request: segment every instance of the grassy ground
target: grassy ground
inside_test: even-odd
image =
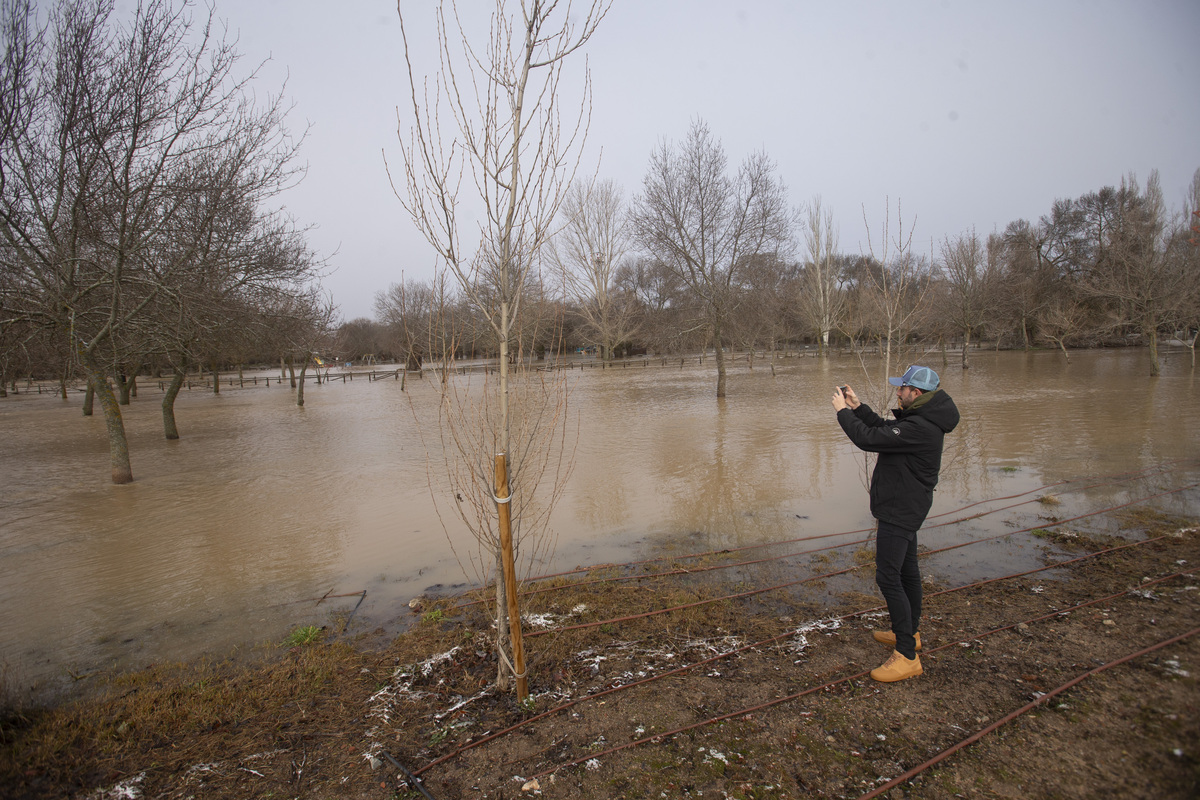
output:
[[[6,707],[0,722],[0,796],[19,798],[419,798],[391,760],[421,774],[428,797],[739,798],[857,797],[930,759],[1029,702],[1100,665],[1194,628],[1200,619],[1200,577],[1164,577],[1200,566],[1200,537],[1194,521],[1128,514],[1116,536],[1046,530],[1029,539],[1053,561],[1159,535],[1162,540],[1085,560],[1074,566],[943,594],[930,584],[923,627],[923,677],[885,686],[862,675],[888,655],[869,635],[885,622],[872,586],[869,552],[775,566],[775,575],[724,581],[711,573],[589,584],[560,579],[526,600],[531,700],[523,705],[493,689],[496,665],[484,606],[455,609],[448,601],[424,610],[418,624],[394,641],[320,641],[309,632],[258,661],[164,665],[115,677],[86,696],[45,709]],[[887,797],[1195,797],[1200,789],[1200,637],[1193,637],[1095,675],[887,792]],[[862,564],[856,576],[735,599],[715,599],[759,585]],[[670,606],[690,606],[667,614],[627,618]],[[587,622],[598,625],[565,632],[546,632]],[[606,577],[631,575],[611,568]]]

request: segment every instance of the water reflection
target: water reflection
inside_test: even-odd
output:
[[[327,620],[322,594],[369,590],[358,618],[370,626],[391,624],[414,594],[465,580],[452,548],[468,554],[475,545],[456,518],[440,518],[430,497],[444,486],[433,382],[370,382],[359,379],[308,387],[302,410],[284,386],[183,392],[176,409],[183,439],[162,440],[159,393],[150,385],[125,413],[136,483],[109,486],[102,418],[80,416],[78,395],[66,404],[50,395],[17,395],[0,402],[0,515],[0,657],[24,681],[54,681],[72,670],[189,658],[283,637],[291,625]],[[733,370],[725,401],[713,399],[713,364],[569,372],[571,413],[579,420],[573,474],[550,522],[560,541],[548,571],[654,555],[734,547],[868,527],[866,463],[840,431],[828,399],[834,384],[849,381],[865,396],[891,397],[881,386],[870,396],[856,358],[807,359]],[[1061,517],[1198,479],[1196,376],[1184,359],[1168,359],[1163,377],[1145,378],[1144,352],[1075,353],[1068,365],[1058,353],[978,353],[967,372],[935,362],[964,416],[948,445],[933,514],[1065,479],[1130,471],[1173,459],[1190,459],[1162,478],[1062,495]],[[926,532],[923,542],[932,547],[1025,526],[1040,510],[1029,507]],[[1000,544],[946,553],[932,568],[946,577],[982,576],[1016,555]],[[1194,489],[1157,502],[1171,513],[1196,513],[1200,498]]]

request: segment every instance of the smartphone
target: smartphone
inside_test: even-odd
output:
[[[838,387],[840,392],[844,395],[848,389],[848,386],[843,385]]]

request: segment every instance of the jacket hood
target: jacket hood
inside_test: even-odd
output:
[[[919,416],[930,421],[945,433],[952,432],[960,420],[960,414],[954,402],[946,392],[940,388],[932,392],[922,394],[907,410],[897,409],[893,411],[894,416],[898,419],[908,416]]]

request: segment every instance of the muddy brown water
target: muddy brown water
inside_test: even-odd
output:
[[[162,439],[159,386],[148,380],[125,413],[135,483],[111,486],[103,418],[81,416],[81,392],[65,402],[51,394],[23,393],[0,400],[0,664],[7,687],[48,691],[88,672],[235,652],[282,639],[298,624],[330,624],[359,598],[322,596],[368,592],[354,619],[357,629],[394,629],[413,617],[406,602],[420,593],[447,594],[477,580],[475,543],[449,509],[433,382],[354,379],[307,386],[305,408],[295,406],[293,392],[260,374],[258,386],[183,391],[176,406],[181,440]],[[829,400],[833,385],[848,382],[877,409],[884,394],[878,361],[845,356],[781,359],[773,377],[767,361],[734,364],[725,401],[715,401],[713,362],[568,371],[573,471],[549,524],[558,541],[552,560],[534,566],[537,573],[869,528],[863,460],[838,427]],[[928,355],[963,414],[963,423],[950,438],[933,515],[985,500],[973,513],[1006,504],[998,499],[1064,480],[1054,514],[1063,518],[1200,481],[1200,386],[1186,354],[1168,354],[1162,377],[1148,378],[1144,351],[1074,352],[1069,364],[1056,352],[977,352],[968,372]],[[927,569],[948,582],[999,574],[1036,562],[1040,549],[1027,539],[964,548],[934,557]],[[1033,525],[1047,508],[1031,504],[922,533],[930,548]],[[1188,488],[1152,501],[1153,507],[1174,514],[1200,514],[1200,491]],[[1153,476],[1086,488],[1098,477],[1157,468]]]

